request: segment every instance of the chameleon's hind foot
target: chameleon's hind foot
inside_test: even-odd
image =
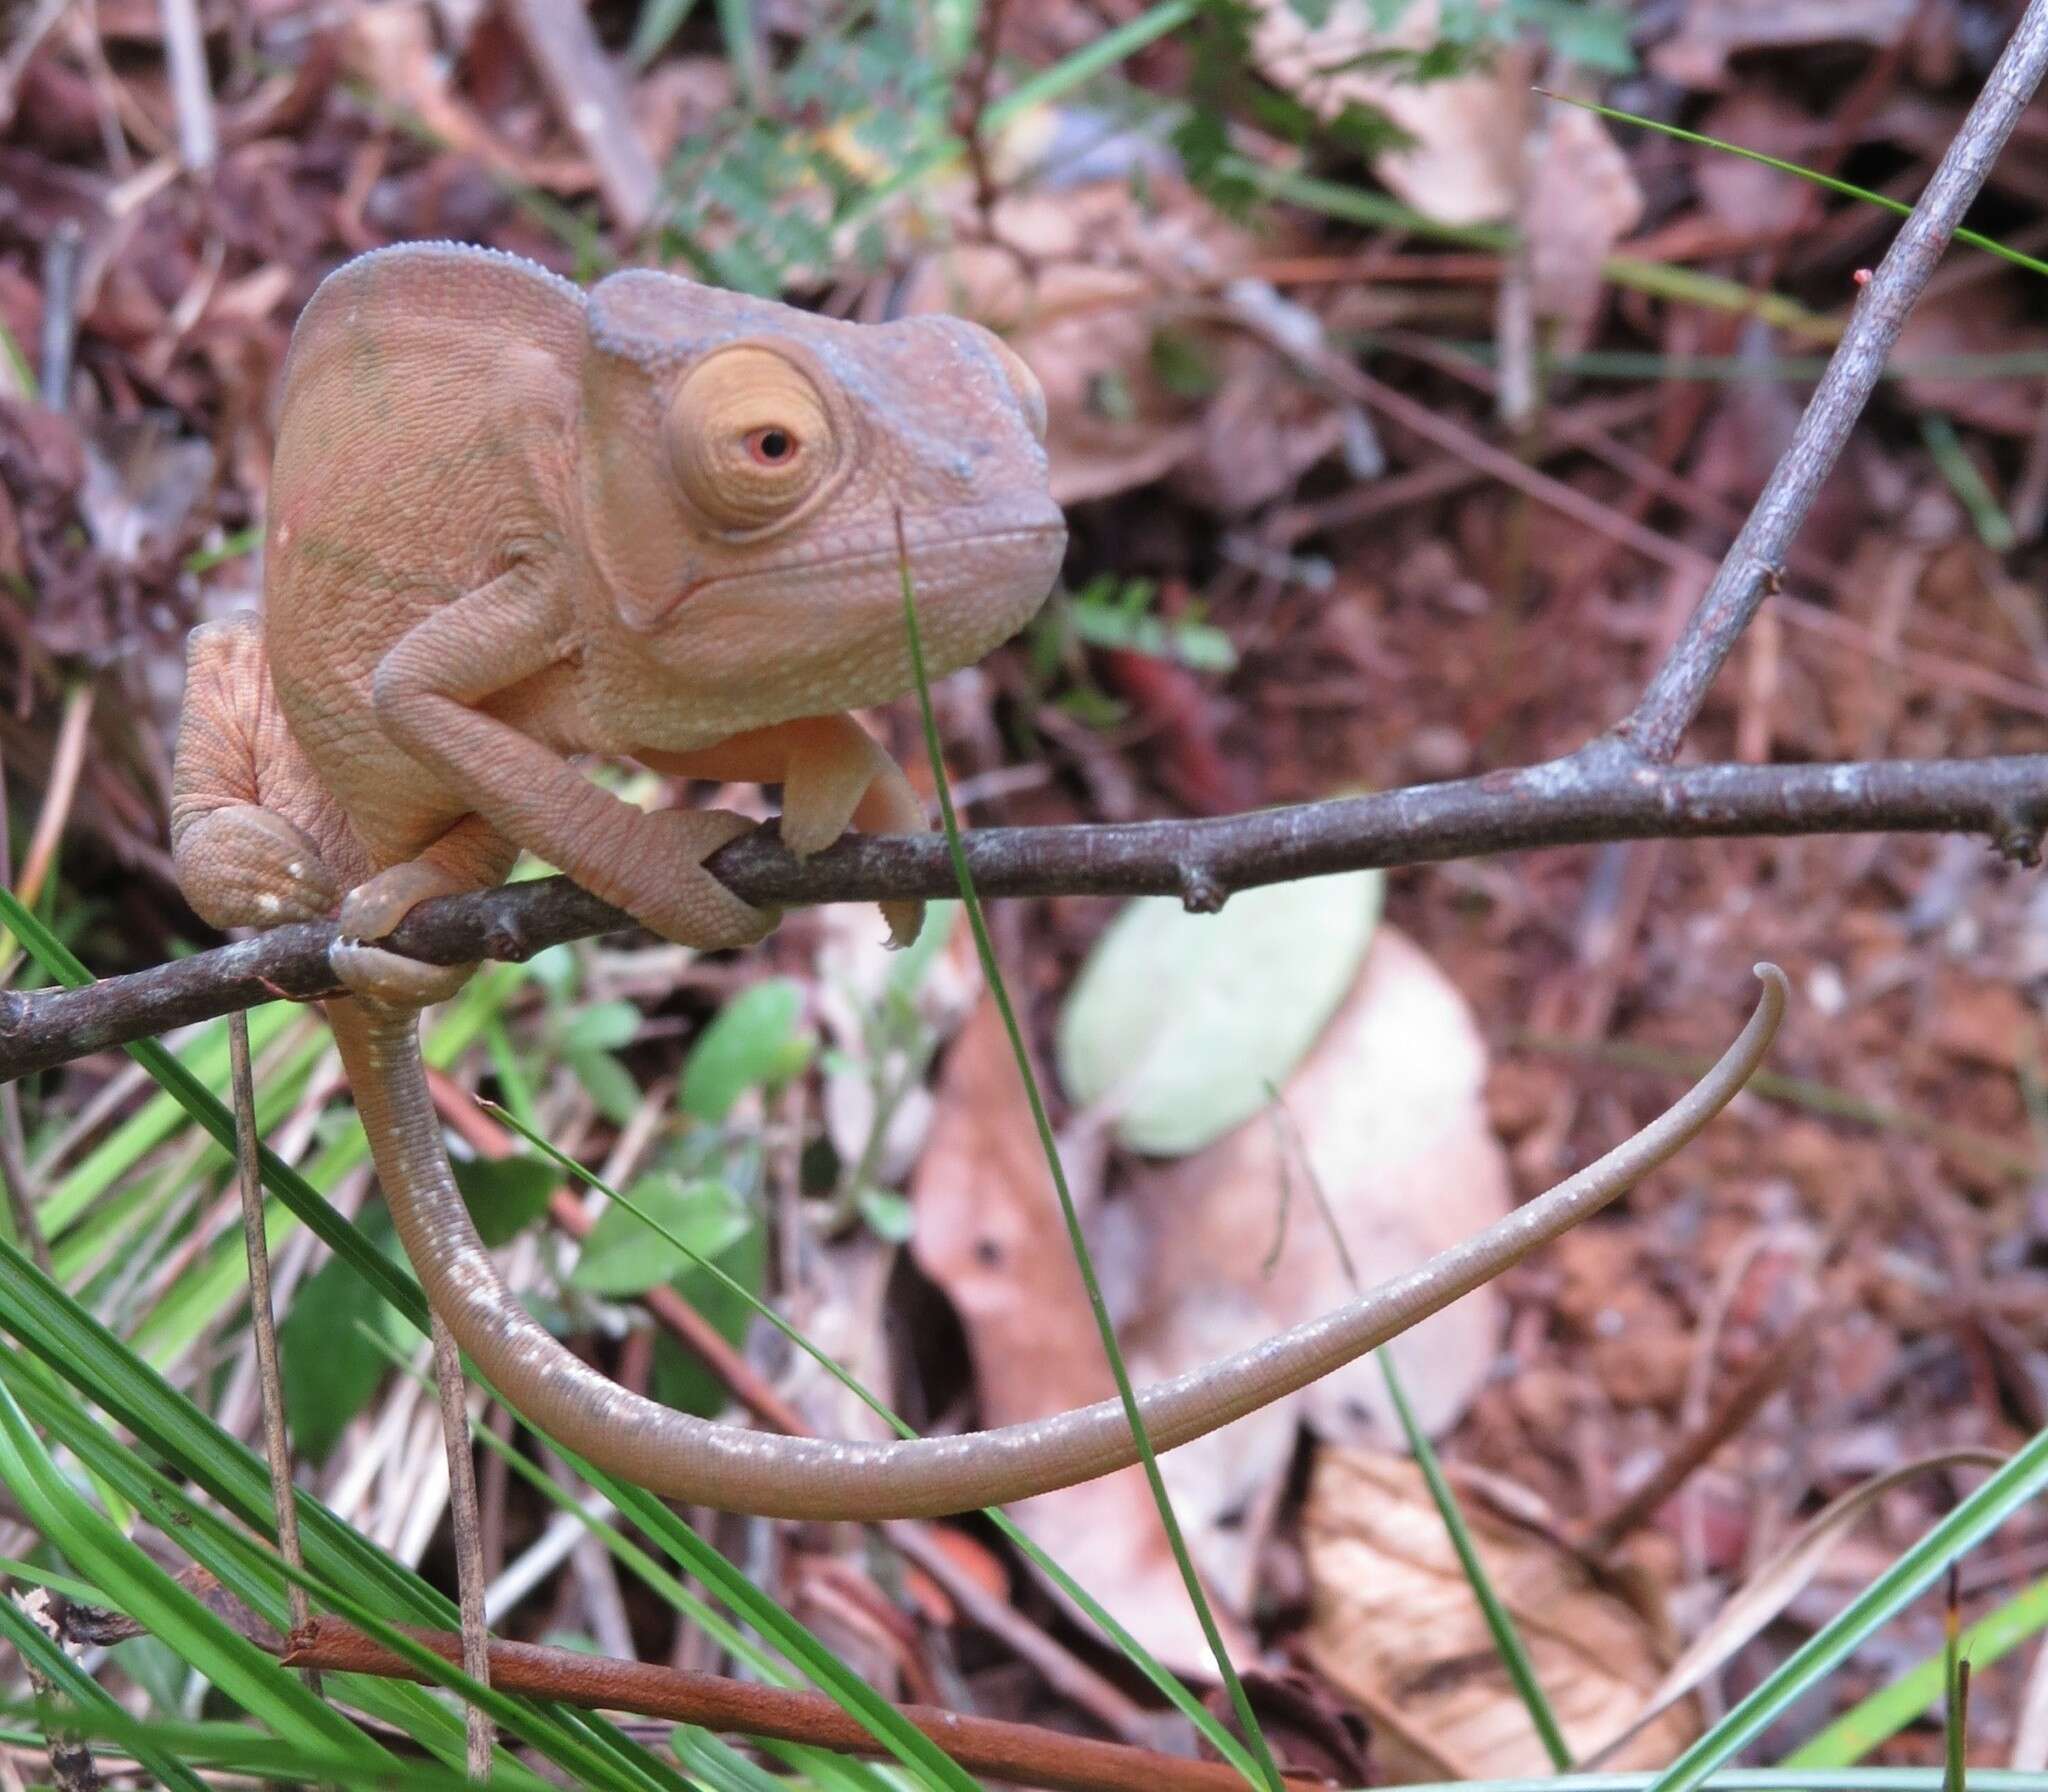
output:
[[[474,887],[468,880],[429,859],[414,859],[386,868],[353,889],[342,900],[338,919],[339,935],[329,952],[330,965],[350,993],[387,1006],[417,1008],[449,1000],[476,971],[475,962],[448,966],[432,964],[368,943],[388,936],[418,903]]]
[[[216,808],[193,819],[176,837],[175,864],[180,887],[194,910],[212,925],[266,927],[321,918],[333,913],[341,884],[308,834],[282,814],[250,802]]]
[[[421,1009],[453,998],[478,967],[473,963],[442,967],[345,936],[337,937],[329,948],[329,964],[339,982],[352,995],[384,1008]]]

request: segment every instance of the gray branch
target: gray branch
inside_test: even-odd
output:
[[[1777,836],[1861,832],[1978,833],[2018,861],[2035,863],[2048,817],[2048,756],[1804,766],[1653,767],[1603,741],[1582,753],[1518,771],[1208,820],[974,830],[963,839],[978,892],[989,897],[1171,895],[1202,911],[1249,887],[1352,869],[1414,865],[1509,851],[1627,839]],[[335,926],[312,922],[276,928],[252,939],[79,989],[0,994],[0,1081],[277,997],[312,999],[336,992],[327,957]],[[941,836],[853,836],[799,864],[769,827],[733,842],[708,862],[713,872],[750,903],[784,906],[956,894],[954,874]],[[391,939],[396,950],[434,963],[525,959],[548,945],[631,927],[628,917],[561,877],[422,904]]]

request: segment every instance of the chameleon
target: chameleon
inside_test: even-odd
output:
[[[575,1356],[525,1312],[482,1245],[455,1184],[418,1047],[418,1010],[453,993],[475,968],[425,966],[377,945],[417,902],[497,884],[526,848],[669,940],[708,951],[758,942],[778,920],[720,885],[703,860],[752,824],[736,814],[629,806],[586,775],[586,756],[627,758],[669,775],[782,785],[781,839],[802,856],[854,829],[920,832],[929,822],[907,778],[850,714],[913,688],[901,594],[906,560],[932,676],[970,664],[1023,626],[1048,596],[1065,550],[1065,520],[1048,493],[1045,397],[1025,363],[990,331],[944,315],[858,325],[636,268],[583,288],[515,257],[465,246],[418,243],[345,262],[316,289],[290,340],[265,530],[263,610],[194,629],[174,760],[170,827],[179,886],[197,915],[222,929],[336,918],[328,1015],[398,1233],[434,1311],[499,1393],[558,1442],[625,1480],[683,1502],[765,1516],[842,1520],[936,1516],[1013,1501],[1116,1470],[1139,1454],[1120,1401],[969,1435],[880,1443],[773,1435],[685,1415],[623,1388]],[[1168,1449],[1265,1405],[1394,1336],[1620,1194],[1705,1125],[1761,1061],[1785,1002],[1782,975],[1763,965],[1764,993],[1749,1023],[1713,1069],[1665,1114],[1552,1191],[1426,1265],[1321,1318],[1138,1395],[1151,1441]],[[897,944],[917,933],[919,904],[882,905]]]

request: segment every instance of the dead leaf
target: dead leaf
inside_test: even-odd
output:
[[[1378,1765],[1388,1781],[1547,1776],[1551,1764],[1503,1667],[1420,1471],[1408,1460],[1355,1449],[1326,1448],[1318,1453],[1303,1519],[1304,1546],[1312,1587],[1312,1613],[1304,1644],[1310,1662],[1364,1708],[1375,1724]],[[1577,1557],[1472,1500],[1464,1512],[1487,1575],[1516,1622],[1568,1742],[1579,1753],[1606,1739],[1640,1710],[1659,1673],[1660,1647],[1652,1628],[1623,1601],[1597,1587]],[[1683,1708],[1660,1716],[1612,1765],[1617,1769],[1663,1765],[1691,1741],[1697,1726]]]
[[[1614,245],[1636,227],[1643,213],[1643,196],[1624,155],[1601,119],[1578,108],[1550,101],[1521,206],[1535,311],[1556,326],[1551,349],[1560,354],[1577,353],[1589,342],[1605,286],[1603,264]]]
[[[1922,1457],[1870,1480],[1831,1501],[1739,1589],[1673,1665],[1646,1702],[1644,1711],[1617,1738],[1577,1765],[1583,1772],[1609,1765],[1647,1727],[1727,1661],[1804,1590],[1857,1521],[1894,1487],[1921,1474],[1962,1466],[2001,1467],[2007,1459],[2003,1453],[1982,1448],[1959,1448]]]
[[[2039,353],[2048,347],[2048,328],[2041,327],[2038,296],[2021,289],[2017,281],[1999,278],[1933,292],[1907,317],[1894,357],[1902,369],[1901,387],[1910,403],[1946,414],[1954,420],[2013,437],[2031,437],[2039,421],[2048,384],[2042,377],[2006,376],[1995,379],[1914,369],[1914,363],[1990,354]]]
[[[1379,927],[1353,988],[1282,1091],[1281,1101],[1203,1153],[1146,1177],[1135,1196],[1153,1258],[1150,1301],[1126,1328],[1129,1353],[1151,1378],[1173,1374],[1341,1305],[1358,1292],[1343,1267],[1346,1252],[1365,1285],[1401,1274],[1505,1215],[1510,1205],[1507,1163],[1484,1110],[1485,1050],[1464,1000],[1423,952],[1398,929]],[[1432,1436],[1452,1425],[1491,1371],[1499,1338],[1499,1298],[1484,1288],[1409,1332],[1391,1346],[1417,1417]],[[1303,1419],[1323,1436],[1343,1442],[1388,1441],[1401,1437],[1378,1366],[1367,1359],[1338,1370],[1295,1397]]]
[[[1193,496],[1235,514],[1276,497],[1341,440],[1341,415],[1268,343],[1234,324],[1217,294],[1252,263],[1262,246],[1179,180],[1151,177],[1143,204],[1125,179],[1005,197],[990,216],[993,241],[971,238],[931,253],[913,268],[901,302],[906,312],[946,311],[973,318],[1002,334],[1031,366],[1046,391],[1052,492],[1064,505],[1104,497],[1173,475],[1186,481]]]
[[[1379,28],[1387,9],[1371,0],[1335,0],[1318,22],[1290,0],[1258,0],[1252,55],[1266,77],[1327,119],[1351,104],[1383,113],[1412,140],[1410,146],[1375,156],[1373,173],[1406,204],[1436,219],[1465,224],[1502,220],[1512,214],[1521,184],[1522,138],[1528,115],[1527,57],[1511,51],[1497,54],[1488,68],[1450,78],[1415,82],[1368,60],[1383,51],[1423,51],[1439,37],[1439,6],[1427,0],[1404,6],[1392,30]]]
[[[1649,58],[1653,71],[1664,78],[1695,89],[1717,89],[1727,80],[1729,56],[1749,51],[1822,43],[1858,43],[1888,47],[1906,30],[1918,9],[1919,0],[1689,0],[1679,31],[1654,50]]]
[[[1134,1381],[1141,1386],[1201,1365],[1343,1303],[1353,1292],[1331,1244],[1323,1201],[1368,1282],[1399,1273],[1506,1212],[1506,1164],[1480,1106],[1485,1053],[1461,1000],[1415,945],[1381,926],[1351,991],[1283,1089],[1283,1109],[1258,1114],[1208,1149],[1144,1179],[1132,1195],[1099,1213],[1089,1235],[1114,1311],[1132,1314],[1119,1333]],[[915,1176],[917,1261],[952,1299],[966,1328],[987,1424],[1038,1417],[1114,1393],[998,1019],[984,1008],[949,1053],[933,1137]],[[1376,1365],[1363,1362],[1160,1459],[1198,1570],[1228,1613],[1251,1609],[1257,1565],[1304,1421],[1332,1437],[1398,1436]],[[1165,1661],[1199,1670],[1207,1659],[1140,1472],[1133,1470],[1019,1505],[1013,1516]],[[1419,1416],[1433,1432],[1453,1422],[1491,1367],[1499,1335],[1498,1297],[1483,1289],[1395,1344]],[[1094,1165],[1068,1157],[1084,1214],[1094,1207]]]
[[[1265,1109],[1274,1087],[1290,1076],[1355,984],[1384,900],[1382,874],[1370,871],[1270,885],[1242,892],[1216,915],[1192,914],[1171,897],[1129,901],[1095,943],[1064,1002],[1056,1035],[1061,1082],[1075,1104],[1112,1112],[1117,1139],[1131,1149],[1178,1158],[1208,1146]]]
[[[176,414],[154,411],[127,418],[108,417],[98,421],[85,435],[83,480],[78,503],[97,551],[106,558],[130,566],[160,558],[179,542],[193,509],[212,481],[215,465],[213,448],[205,438],[184,434]]]
[[[916,1219],[912,1248],[919,1266],[949,1296],[967,1333],[984,1425],[1012,1424],[1114,1396],[1115,1388],[1078,1272],[999,1012],[985,1000],[948,1050],[933,1133],[912,1182]],[[1142,1472],[1135,1468],[1012,1506],[1010,1516],[1154,1653],[1179,1670],[1202,1671],[1211,1658],[1187,1599]],[[1066,1152],[1066,1170],[1083,1213],[1093,1207],[1097,1176],[1084,1155]],[[1219,1615],[1234,1652],[1250,1641],[1226,1613]],[[1201,1562],[1206,1539],[1189,1539]],[[1114,1273],[1114,1261],[1100,1261],[1105,1277]],[[1161,1459],[1172,1466],[1185,1450]]]

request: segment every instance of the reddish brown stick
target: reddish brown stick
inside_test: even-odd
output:
[[[721,1677],[538,1645],[492,1639],[489,1651],[491,1685],[501,1691],[696,1725],[709,1729],[875,1756],[885,1751],[861,1724],[823,1693],[765,1686]],[[1072,1792],[1242,1792],[1242,1777],[1231,1767],[928,1706],[901,1705],[898,1712],[965,1769],[997,1779]],[[402,1658],[337,1619],[320,1618],[292,1634],[282,1658],[286,1664],[418,1681],[420,1674]],[[407,1627],[407,1634],[451,1663],[461,1658],[458,1634]],[[1306,1777],[1287,1780],[1288,1786],[1306,1792],[1319,1783]]]

